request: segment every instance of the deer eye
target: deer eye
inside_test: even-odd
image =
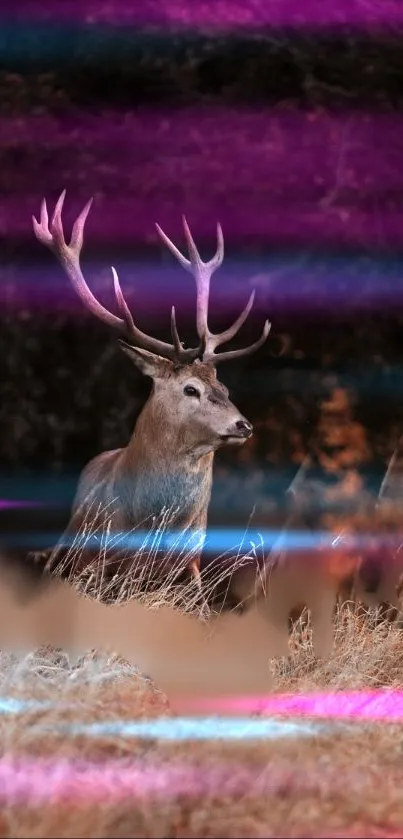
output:
[[[195,397],[199,399],[200,399],[200,393],[196,387],[190,385],[186,385],[184,388],[184,394],[190,397]]]

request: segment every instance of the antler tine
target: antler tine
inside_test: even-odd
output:
[[[222,344],[231,340],[237,333],[246,320],[253,306],[255,295],[255,290],[251,294],[249,300],[241,313],[232,325],[221,333],[213,334],[208,328],[208,310],[211,275],[222,263],[224,256],[224,241],[221,225],[217,222],[217,247],[216,252],[212,259],[207,262],[203,262],[193,238],[185,216],[182,217],[185,236],[189,255],[189,260],[184,256],[157,223],[156,228],[162,240],[184,268],[195,276],[197,291],[197,330],[200,340],[199,353],[204,362],[209,362],[216,365],[219,361],[236,359],[256,351],[266,340],[270,330],[270,323],[266,321],[262,335],[258,341],[246,348],[227,352],[220,354],[215,354],[215,349]]]
[[[210,269],[210,275],[222,264],[224,256],[224,242],[222,229],[219,221],[217,224],[217,247],[215,255],[206,263],[202,261],[198,250],[193,238],[185,216],[183,214],[182,219],[188,250],[190,257],[190,264],[197,265],[201,268],[206,268]]]
[[[224,241],[221,226],[217,223],[217,247],[215,255],[207,262],[203,262],[188,226],[185,216],[182,217],[185,236],[189,255],[189,260],[184,256],[157,223],[156,228],[163,242],[186,270],[193,274],[196,282],[197,294],[196,312],[197,332],[200,339],[199,352],[204,358],[204,353],[208,351],[210,339],[214,337],[208,327],[208,309],[210,285],[210,280],[213,273],[222,263],[224,256]]]
[[[200,357],[200,347],[184,349],[177,328],[175,307],[172,305],[171,314],[171,335],[175,352],[175,361],[180,362],[188,363],[193,361]],[[202,348],[205,346],[202,342]]]
[[[80,264],[80,256],[83,244],[85,223],[91,207],[92,199],[87,203],[74,223],[70,243],[66,242],[63,229],[62,218],[62,211],[66,193],[64,189],[57,202],[50,225],[48,215],[46,200],[42,199],[40,221],[32,216],[33,227],[36,238],[53,252],[60,262],[74,289],[86,307],[98,318],[110,326],[127,332],[130,338],[138,343],[143,348],[175,361],[177,357],[175,346],[159,340],[142,332],[134,323],[132,316],[123,295],[116,270],[112,268],[115,297],[122,317],[118,317],[108,310],[95,298],[87,284],[82,272]],[[182,354],[188,352],[182,349]]]
[[[172,305],[171,314],[171,335],[174,347],[178,356],[181,354],[182,349],[182,345],[177,328],[175,307]]]
[[[217,247],[215,255],[208,262],[204,263],[201,258],[192,236],[189,226],[184,215],[182,217],[184,231],[190,258],[191,269],[195,277],[197,289],[196,318],[198,335],[200,339],[205,345],[205,349],[203,354],[210,352],[211,341],[214,337],[210,331],[208,325],[208,312],[211,276],[218,267],[222,264],[224,256],[224,240],[221,225],[217,222]]]
[[[183,267],[191,273],[193,272],[192,266],[190,260],[186,258],[165,233],[157,222],[155,224],[156,229],[160,237],[164,243],[177,259]]]
[[[212,356],[216,348],[222,344],[231,340],[237,333],[247,318],[253,306],[255,295],[255,290],[253,290],[246,305],[241,313],[231,327],[220,333],[214,335],[210,335],[209,350]]]
[[[132,316],[123,294],[116,269],[112,266],[111,269],[113,277],[114,292],[116,301],[123,320],[129,333],[132,334],[136,329]]]
[[[223,361],[230,361],[250,355],[259,349],[266,341],[271,329],[271,323],[266,319],[264,326],[262,335],[257,341],[247,347],[235,350],[212,355],[208,360],[212,364],[215,366]]]

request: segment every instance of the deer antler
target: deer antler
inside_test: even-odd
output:
[[[214,335],[208,328],[208,308],[211,276],[222,263],[224,255],[224,243],[222,229],[219,223],[217,223],[217,247],[215,255],[207,262],[202,261],[185,218],[183,215],[183,224],[189,255],[189,259],[185,257],[156,223],[156,228],[162,240],[184,268],[195,276],[197,292],[197,330],[200,341],[198,352],[203,361],[215,364],[225,360],[233,360],[251,354],[263,345],[266,340],[270,330],[270,322],[266,320],[261,337],[254,343],[248,347],[218,354],[215,353],[216,348],[226,342],[230,341],[237,333],[250,313],[254,301],[255,291],[253,291],[244,309],[232,326],[220,333]]]
[[[62,221],[62,210],[66,193],[64,189],[58,200],[49,226],[49,222],[46,200],[42,200],[40,222],[32,216],[34,233],[39,241],[52,250],[60,262],[76,292],[86,307],[97,317],[108,325],[125,331],[132,340],[145,349],[176,362],[189,362],[199,357],[199,349],[183,349],[176,327],[175,309],[172,307],[171,320],[172,345],[152,337],[141,331],[135,324],[122,292],[116,270],[112,267],[113,280],[115,297],[121,317],[119,317],[108,310],[95,298],[87,284],[80,266],[80,256],[83,244],[85,223],[91,207],[92,199],[87,203],[74,223],[70,243],[65,240]]]
[[[246,306],[233,325],[223,332],[215,335],[210,332],[208,325],[208,307],[211,276],[222,263],[224,255],[224,244],[221,226],[217,223],[217,250],[213,258],[207,264],[202,261],[191,234],[185,218],[183,217],[184,230],[190,259],[185,258],[157,224],[156,226],[161,238],[183,266],[195,276],[197,291],[197,330],[200,342],[197,348],[183,348],[178,332],[176,322],[175,307],[171,311],[171,327],[172,345],[146,334],[136,326],[121,289],[116,269],[112,267],[114,291],[120,317],[109,311],[95,298],[87,284],[80,267],[80,256],[83,244],[85,224],[92,204],[92,199],[87,203],[74,223],[70,243],[65,240],[62,221],[62,211],[66,193],[64,189],[58,200],[50,223],[45,199],[42,200],[40,221],[32,217],[34,233],[39,241],[51,250],[59,260],[76,292],[86,307],[98,318],[110,326],[125,331],[129,338],[145,349],[176,362],[189,363],[198,358],[214,364],[224,360],[232,360],[252,353],[264,343],[270,331],[270,323],[266,320],[262,336],[253,344],[248,347],[219,354],[215,354],[215,349],[235,336],[245,321],[253,305],[255,292],[253,291]]]

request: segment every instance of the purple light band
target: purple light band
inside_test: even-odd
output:
[[[324,312],[336,312],[340,315],[401,307],[403,303],[403,285],[397,260],[393,265],[379,259],[373,260],[371,275],[367,275],[365,263],[359,266],[355,257],[340,261],[329,257],[324,265],[320,258],[310,260],[308,265],[298,265],[298,257],[280,260],[268,259],[244,263],[227,260],[221,270],[221,276],[213,280],[212,327],[220,328],[236,317],[242,309],[253,286],[258,292],[250,322],[254,321],[254,328],[259,329],[267,315],[275,328],[278,315],[309,312],[311,316],[322,317]],[[139,326],[152,322],[168,328],[171,304],[175,304],[180,333],[185,329],[195,332],[194,282],[178,268],[153,262],[140,264],[122,259],[119,263],[121,285],[126,299]],[[0,281],[0,301],[7,309],[22,308],[31,315],[70,314],[79,321],[85,318],[95,322],[72,289],[60,266],[53,264],[50,257],[49,264],[39,266],[35,263],[18,267],[18,281],[12,287]],[[104,267],[86,258],[85,273],[93,293],[112,311],[116,311],[111,275],[106,283],[99,279],[105,275]]]
[[[20,500],[0,499],[0,510],[17,509],[36,508],[44,505],[39,502]]]
[[[161,254],[165,253],[153,225],[157,220],[172,239],[183,245],[181,214],[185,212],[197,242],[206,256],[215,249],[215,223],[219,219],[223,227],[228,257],[241,247],[259,244],[269,252],[271,248],[358,248],[401,247],[403,210],[393,198],[403,192],[400,139],[403,132],[403,117],[399,115],[354,113],[334,114],[269,109],[259,110],[199,107],[179,110],[143,108],[135,114],[110,112],[76,118],[68,115],[3,118],[0,130],[0,152],[12,148],[30,149],[29,160],[8,194],[2,194],[2,234],[25,238],[35,247],[30,215],[39,213],[40,201],[45,193],[51,209],[63,188],[68,188],[64,214],[66,234],[75,217],[92,194],[96,198],[86,228],[86,245],[134,249],[138,246],[153,245]],[[339,169],[337,190],[336,175],[343,141],[344,164]],[[91,168],[83,158],[91,154]],[[164,265],[174,264],[166,257]]]
[[[97,0],[65,0],[61,3],[54,4],[32,0],[19,0],[6,15],[8,19],[22,18],[39,21],[76,21],[86,23],[154,25],[159,26],[167,25],[190,28],[206,27],[210,30],[268,27],[272,28],[285,27],[302,29],[313,28],[326,28],[344,26],[363,28],[389,28],[403,25],[403,9],[400,0],[383,0],[379,2],[364,2],[360,0],[339,0],[333,3],[325,3],[321,0],[304,0],[302,6],[299,0],[219,0],[215,2],[196,3],[192,0],[170,0],[169,4],[157,0],[134,0],[116,3],[101,3]]]

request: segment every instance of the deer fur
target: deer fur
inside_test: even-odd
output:
[[[167,344],[143,333],[136,327],[121,290],[115,268],[113,272],[115,296],[121,317],[106,310],[91,293],[82,274],[79,258],[83,242],[84,226],[90,207],[89,202],[75,222],[70,243],[65,242],[61,216],[65,192],[58,201],[49,227],[46,202],[42,203],[40,222],[33,218],[34,233],[38,239],[55,253],[84,304],[100,319],[123,332],[129,340],[120,340],[120,347],[141,372],[153,380],[152,392],[137,421],[133,435],[125,448],[100,454],[89,463],[81,475],[69,525],[58,545],[51,553],[47,568],[69,574],[79,573],[96,559],[99,549],[85,549],[75,555],[75,560],[66,565],[70,544],[90,519],[93,533],[125,534],[158,516],[165,507],[174,511],[169,524],[180,530],[205,535],[211,490],[214,452],[225,444],[240,445],[252,435],[252,427],[230,400],[227,389],[216,378],[216,364],[223,360],[231,360],[253,352],[266,340],[270,327],[267,321],[260,339],[249,347],[216,354],[216,348],[233,337],[245,320],[253,304],[254,292],[236,322],[223,333],[213,334],[207,324],[210,277],[224,258],[222,230],[217,226],[217,253],[208,263],[202,262],[184,218],[183,223],[190,259],[185,258],[157,225],[159,235],[180,263],[195,276],[197,291],[197,326],[199,345],[194,349],[185,349],[178,338],[174,307],[171,316],[172,344]],[[115,548],[106,551],[108,576],[113,575],[122,562],[130,569],[130,549],[122,551]],[[201,537],[200,549],[192,552],[188,567],[201,588],[200,571]],[[105,566],[95,560],[95,572],[105,574]]]

